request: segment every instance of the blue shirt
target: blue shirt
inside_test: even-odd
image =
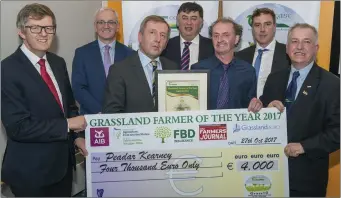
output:
[[[229,67],[227,71],[228,79],[228,102],[223,109],[230,109],[247,108],[252,98],[256,96],[257,83],[255,71],[254,67],[246,61],[236,58],[235,58],[230,62],[234,62]],[[195,64],[191,66],[191,70],[200,69],[206,70],[210,70],[209,86],[210,90],[209,91],[208,98],[209,102],[208,109],[217,109],[217,102],[220,83],[220,79],[224,74],[224,70],[222,62],[214,55],[206,59],[202,60]]]
[[[139,49],[138,51],[138,55],[141,62],[142,67],[144,71],[145,75],[147,79],[151,94],[152,94],[152,90],[153,74],[153,67],[151,63],[152,59],[151,59],[142,52]],[[162,70],[162,66],[159,57],[154,60],[157,61],[157,70]]]
[[[98,39],[98,41],[100,49],[102,60],[104,64],[104,56],[105,50],[105,46],[108,45],[111,47],[109,50],[110,55],[111,59],[111,64],[114,64],[115,50],[116,40],[109,44],[106,44],[102,42]]]
[[[297,79],[297,88],[295,96],[295,100],[296,99],[301,88],[308,74],[313,66],[314,62],[313,60],[312,62],[305,67],[299,70],[298,70],[292,65],[291,64],[291,69],[287,86],[288,87],[292,79],[293,75],[293,74],[295,71],[299,71],[300,74],[298,78]]]

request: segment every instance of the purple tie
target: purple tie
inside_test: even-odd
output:
[[[105,45],[104,48],[105,49],[104,54],[104,65],[106,76],[108,75],[109,69],[111,65],[111,60],[110,53],[109,51],[111,47],[109,45]]]
[[[191,44],[191,42],[184,42],[185,47],[184,47],[181,59],[181,70],[187,70],[189,69],[190,55],[189,47]]]
[[[220,80],[220,84],[218,93],[217,104],[217,109],[224,109],[226,105],[227,107],[228,101],[229,91],[228,74],[228,69],[230,65],[232,62],[229,64],[223,64],[224,72],[224,73]]]

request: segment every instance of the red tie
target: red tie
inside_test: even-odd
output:
[[[38,62],[39,66],[40,64],[40,69],[41,75],[43,79],[48,86],[50,90],[54,96],[57,102],[61,108],[63,112],[63,108],[59,98],[58,95],[57,91],[50,76],[49,75],[46,70],[45,61],[45,59],[40,59]]]

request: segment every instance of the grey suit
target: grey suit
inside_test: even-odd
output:
[[[103,113],[125,113],[148,112],[156,112],[158,106],[154,107],[153,99],[150,90],[147,79],[143,70],[142,65],[137,52],[134,52],[131,56],[120,62],[110,67],[105,89],[103,108]],[[176,70],[180,67],[175,63],[163,57],[160,57],[161,64],[163,70]]]

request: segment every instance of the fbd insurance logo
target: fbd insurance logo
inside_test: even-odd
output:
[[[90,141],[91,147],[102,146],[109,146],[109,128],[107,127],[103,127],[99,128],[90,128]]]

